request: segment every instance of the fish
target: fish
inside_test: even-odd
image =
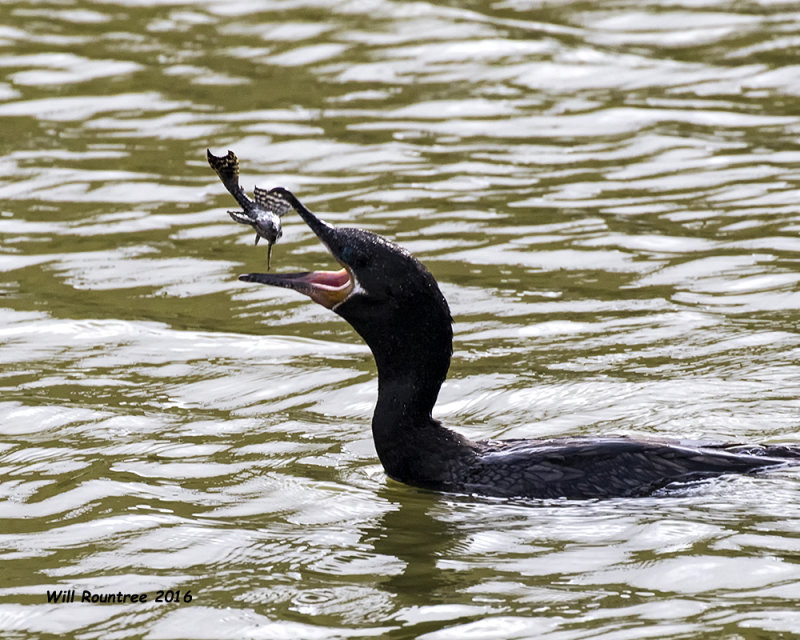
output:
[[[207,158],[210,166],[216,173],[225,187],[237,201],[243,211],[227,211],[230,216],[234,221],[251,226],[255,231],[255,245],[262,237],[268,242],[267,267],[268,271],[270,266],[272,247],[282,235],[282,228],[281,217],[291,208],[290,204],[280,197],[258,187],[254,187],[254,199],[250,199],[239,183],[239,160],[233,151],[229,150],[225,156],[215,156],[207,148]]]

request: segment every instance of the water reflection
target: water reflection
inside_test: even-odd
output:
[[[512,503],[425,494],[388,482],[377,464],[368,428],[376,384],[369,351],[341,320],[286,292],[242,285],[235,274],[265,269],[265,256],[224,214],[230,203],[204,160],[205,149],[236,150],[245,187],[285,185],[332,223],[362,226],[394,238],[420,256],[439,279],[456,317],[456,356],[436,416],[474,438],[622,433],[733,440],[797,439],[798,404],[797,166],[798,84],[792,48],[800,36],[795,9],[778,3],[753,9],[725,1],[668,7],[660,3],[432,3],[153,2],[6,4],[0,34],[0,145],[0,387],[1,628],[15,635],[193,637],[612,638],[781,635],[797,629],[797,473],[791,469],[688,486],[659,499],[602,503]],[[45,591],[56,587],[116,591],[193,590],[190,606],[47,605]],[[272,265],[283,272],[331,266],[329,256],[299,219],[287,217]]]

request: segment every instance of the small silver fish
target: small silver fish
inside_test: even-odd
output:
[[[207,149],[207,157],[209,164],[216,173],[226,188],[236,200],[243,210],[239,211],[227,211],[233,220],[240,223],[249,225],[256,231],[255,242],[256,246],[262,237],[268,241],[268,270],[270,266],[272,247],[282,235],[281,217],[291,208],[290,204],[281,198],[257,187],[254,188],[254,201],[249,198],[239,183],[239,164],[238,159],[234,152],[229,150],[226,156],[215,156]]]

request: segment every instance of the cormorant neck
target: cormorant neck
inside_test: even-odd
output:
[[[373,234],[357,230],[343,230],[337,242],[350,251],[347,255],[356,283],[352,293],[332,309],[350,323],[369,346],[378,370],[378,398],[372,425],[375,446],[383,466],[391,477],[419,486],[441,486],[443,465],[447,459],[457,458],[466,447],[464,439],[443,427],[431,417],[442,384],[446,377],[452,353],[452,321],[448,305],[435,280],[423,265],[404,250]]]
[[[448,372],[452,351],[452,330],[449,310],[446,306],[433,312],[429,310],[409,310],[404,316],[396,315],[382,322],[373,317],[365,321],[355,318],[351,308],[341,308],[336,310],[346,318],[366,342],[372,352],[378,371],[378,403],[375,414],[393,418],[392,422],[409,426],[429,419],[440,390]]]
[[[429,421],[436,401],[441,384],[434,387],[414,378],[387,378],[381,375],[379,370],[378,387],[378,396],[373,421],[393,430],[400,428],[404,429],[413,428]]]
[[[419,361],[417,369],[399,371],[395,362],[391,365],[379,364],[378,398],[372,422],[373,439],[378,456],[389,477],[404,483],[435,490],[446,490],[452,486],[454,470],[471,460],[476,446],[461,435],[442,426],[431,414],[437,396],[447,371],[450,355],[448,342],[448,350]]]

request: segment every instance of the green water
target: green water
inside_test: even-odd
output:
[[[237,274],[266,269],[266,249],[225,213],[234,203],[205,162],[205,149],[238,153],[244,187],[285,185],[330,222],[368,228],[402,243],[423,260],[441,283],[455,317],[455,356],[435,416],[473,438],[609,434],[751,441],[798,441],[800,424],[800,212],[800,65],[800,16],[794,3],[690,2],[352,2],[188,1],[68,2],[0,1],[0,579],[0,636],[11,638],[281,639],[354,638],[495,639],[800,638],[800,474],[791,469],[682,487],[658,498],[596,502],[513,502],[427,494],[385,479],[368,431],[377,388],[371,354],[344,321],[292,292],[238,282]],[[289,213],[271,263],[279,272],[336,266],[299,217]],[[148,593],[145,604],[48,603],[47,591]],[[158,591],[180,592],[179,602],[154,602]]]

